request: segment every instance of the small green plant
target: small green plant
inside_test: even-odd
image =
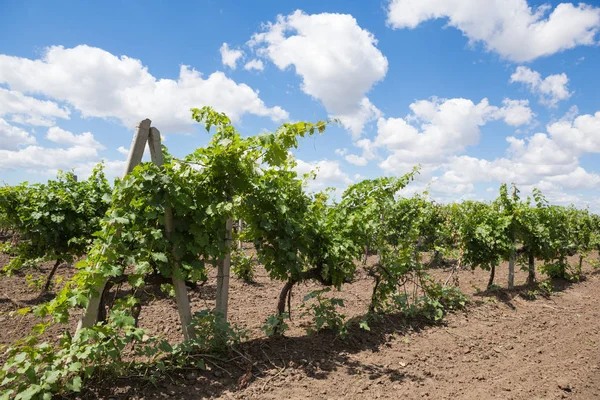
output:
[[[192,325],[196,333],[196,338],[189,341],[188,345],[200,351],[215,352],[221,352],[225,351],[230,347],[238,344],[247,339],[248,335],[248,331],[231,325],[227,321],[220,317],[214,312],[210,310],[204,310],[195,313],[192,319]]]
[[[234,273],[237,277],[245,282],[249,283],[254,282],[253,260],[251,256],[247,256],[242,250],[239,249],[232,254],[232,269]]]
[[[346,320],[345,315],[338,312],[336,307],[344,307],[343,299],[335,298],[328,298],[323,296],[323,294],[330,292],[331,288],[316,290],[311,292],[304,297],[302,307],[304,310],[300,316],[311,315],[316,328],[308,328],[306,333],[312,334],[326,328],[330,329],[336,332],[339,337],[343,339],[348,335],[348,324]]]
[[[289,328],[288,324],[284,321],[289,317],[289,313],[283,313],[279,316],[275,314],[270,315],[261,329],[264,331],[267,337],[270,337],[276,334],[283,335]]]
[[[554,288],[550,280],[544,280],[546,281],[539,282],[535,288],[528,291],[522,296],[529,300],[535,300],[539,296],[547,298],[551,296],[554,291]]]
[[[79,331],[77,335],[71,336],[68,330],[63,333],[57,345],[41,341],[39,336],[33,335],[20,340],[6,351],[7,360],[0,371],[0,384],[4,390],[0,394],[0,399],[50,399],[55,394],[68,391],[79,392],[85,380],[98,373],[98,366],[105,366],[102,372],[104,376],[120,375],[130,368],[135,368],[135,364],[122,359],[124,347],[137,343],[136,354],[144,354],[152,360],[159,352],[156,338],[147,337],[144,330],[134,327],[135,320],[127,311],[136,301],[133,297],[117,301],[108,323]],[[41,332],[48,325],[44,323],[37,326],[35,330]]]
[[[439,283],[428,282],[423,288],[425,292],[424,295],[417,298],[411,302],[408,295],[404,293],[396,293],[393,298],[396,309],[410,319],[415,319],[422,318],[434,322],[438,322],[449,312],[464,309],[468,302],[467,298],[458,288],[451,286],[445,286]]]
[[[502,287],[498,285],[494,284],[492,284],[487,287],[487,292],[493,293],[494,292],[498,292],[502,290]]]
[[[172,298],[176,297],[175,296],[175,290],[173,285],[169,283],[164,283],[160,285],[160,291]]]
[[[459,288],[452,286],[444,286],[438,283],[428,287],[428,295],[431,297],[436,299],[444,307],[444,312],[461,310],[465,308],[469,301],[467,297],[461,292]]]
[[[540,271],[546,274],[548,277],[553,278],[564,279],[570,281],[576,281],[579,279],[579,275],[573,271],[570,265],[566,262],[556,261],[557,262],[546,263],[540,266]]]
[[[538,291],[542,294],[546,296],[550,295],[554,292],[554,288],[551,282],[552,281],[547,280],[542,282],[538,285]]]
[[[38,291],[39,291],[43,288],[45,283],[45,278],[41,277],[36,278],[33,274],[28,274],[25,276],[27,285],[32,288]],[[50,288],[54,285],[51,283]]]

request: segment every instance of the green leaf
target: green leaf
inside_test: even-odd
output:
[[[82,367],[82,363],[80,362],[74,362],[69,365],[68,370],[70,372],[77,372],[81,371]]]
[[[371,330],[367,322],[368,321],[363,320],[359,322],[359,327],[364,330],[369,331]]]
[[[80,392],[82,387],[82,378],[79,376],[75,376],[71,381],[68,386],[69,389],[75,392]]]
[[[165,263],[169,262],[168,261],[168,258],[166,254],[162,253],[154,252],[151,254],[153,260],[158,261]]]

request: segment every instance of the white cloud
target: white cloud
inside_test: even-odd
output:
[[[529,100],[519,100],[503,99],[503,106],[499,112],[499,116],[504,120],[506,124],[513,126],[519,126],[530,123],[535,115],[529,106]]]
[[[506,157],[498,158],[490,161],[469,156],[457,156],[450,158],[449,162],[442,167],[446,170],[439,180],[451,184],[470,184],[482,182],[516,183],[529,191],[535,186],[545,192],[560,193],[567,189],[590,189],[600,187],[600,176],[596,173],[587,171],[579,165],[579,160],[577,154],[567,147],[560,145],[545,133],[537,133],[525,139],[518,139],[514,137],[506,138],[509,145]]]
[[[216,110],[225,112],[236,122],[246,113],[269,117],[276,122],[288,118],[288,113],[278,106],[268,108],[258,96],[258,92],[244,84],[238,84],[221,72],[214,72],[205,79],[200,72],[181,65],[178,80],[158,79],[151,75],[141,61],[124,56],[118,57],[101,49],[83,45],[68,49],[58,46],[48,48],[41,59],[33,60],[0,54],[0,84],[7,83],[11,89],[24,93],[38,94],[69,103],[85,117],[118,118],[127,128],[133,128],[138,121],[149,117],[161,131],[170,132],[190,131],[192,126],[189,109],[211,104]]]
[[[10,125],[8,122],[1,118],[0,119],[0,150],[16,150],[20,147],[24,145],[36,144],[36,139],[24,130],[18,127]]]
[[[320,161],[307,162],[298,159],[297,161],[296,171],[300,174],[305,174],[315,170],[316,174],[316,179],[309,181],[309,189],[317,191],[330,187],[336,187],[345,186],[353,182],[348,175],[341,170],[339,161],[322,160]]]
[[[468,146],[475,144],[479,139],[481,127],[490,121],[503,119],[509,126],[529,122],[532,116],[526,101],[505,100],[502,107],[491,106],[485,98],[478,105],[467,99],[441,99],[416,101],[410,107],[413,113],[404,118],[381,118],[378,122],[378,134],[372,142],[365,140],[361,145],[368,149],[370,144],[379,149],[388,151],[389,155],[379,164],[387,173],[402,174],[411,170],[414,165],[422,164],[422,172],[417,181],[418,190],[427,188],[435,198],[445,201],[461,198],[474,198],[476,183],[517,183],[527,193],[536,187],[565,203],[572,199],[567,191],[596,189],[600,187],[600,174],[585,170],[580,164],[579,157],[585,153],[600,152],[600,114],[575,116],[576,108],[571,109],[564,118],[547,126],[547,132],[536,133],[525,138],[507,137],[506,156],[490,160],[460,154]]]
[[[299,10],[287,16],[278,15],[276,22],[265,25],[264,32],[254,34],[248,45],[256,49],[257,54],[269,58],[281,71],[293,65],[296,73],[302,77],[303,82],[301,88],[307,94],[321,101],[330,114],[344,118],[349,129],[358,137],[366,119],[370,118],[374,111],[374,105],[365,103],[365,95],[375,83],[383,79],[387,73],[388,63],[386,58],[376,46],[377,42],[373,34],[359,26],[355,18],[346,14],[327,13],[308,15]],[[363,117],[352,117],[360,113]]]
[[[359,148],[362,149],[362,157],[368,160],[369,160],[373,159],[377,157],[375,145],[371,140],[367,139],[362,139],[355,142],[354,145]]]
[[[35,139],[31,136],[21,138],[21,145],[28,146],[20,148],[16,146],[5,146],[9,141],[5,140],[4,133],[4,120],[0,119],[0,171],[13,170],[23,170],[31,174],[38,174],[50,177],[54,177],[59,170],[74,171],[77,176],[84,179],[90,175],[94,167],[100,162],[104,163],[104,172],[110,180],[122,176],[125,165],[125,160],[108,160],[100,157],[98,151],[106,148],[95,140],[94,136],[89,132],[77,135],[57,127],[53,127],[48,130],[46,138],[63,147],[46,147],[38,145],[27,145],[35,143]]]
[[[244,53],[238,49],[230,49],[227,43],[223,43],[219,50],[222,58],[222,64],[229,67],[232,69],[236,69],[237,63],[239,59],[243,57]]]
[[[62,129],[58,127],[51,127],[46,134],[46,138],[51,141],[59,144],[71,146],[76,146],[87,147],[101,150],[106,148],[95,140],[94,136],[89,132],[85,132],[79,135],[76,135],[68,131]]]
[[[583,167],[577,167],[576,169],[566,174],[563,174],[547,177],[546,180],[553,183],[560,185],[560,187],[570,189],[592,189],[600,186],[600,175],[587,172]]]
[[[47,148],[39,146],[29,146],[15,151],[5,150],[0,150],[0,170],[25,169],[30,170],[39,170],[43,171],[50,170],[54,171],[59,169],[66,170],[70,170],[84,162],[99,160],[97,149],[89,147],[75,146],[67,148]]]
[[[263,60],[256,59],[252,59],[244,65],[244,69],[247,70],[252,70],[263,71],[264,69],[264,65],[262,61]]]
[[[104,173],[107,179],[111,182],[116,178],[122,178],[125,169],[126,161],[124,160],[113,160],[103,159],[99,161],[94,161],[86,162],[79,164],[73,169],[75,174],[82,179],[85,179],[90,176],[94,167],[101,161],[104,165]],[[52,175],[56,173],[55,171],[52,171]]]
[[[351,132],[353,137],[357,138],[361,136],[364,127],[366,123],[376,120],[382,116],[381,112],[377,107],[373,105],[367,97],[364,97],[361,101],[358,109],[351,113],[346,115],[335,115],[334,117],[339,119],[342,125]]]
[[[353,154],[348,154],[345,158],[346,161],[357,166],[363,166],[367,165],[368,161],[366,158]]]
[[[496,52],[504,57],[517,62],[530,61],[539,57],[546,56],[581,45],[594,45],[596,34],[600,28],[600,8],[580,3],[576,6],[569,3],[560,3],[550,12],[551,6],[545,4],[535,8],[530,7],[526,0],[391,0],[388,10],[388,24],[393,28],[415,28],[422,22],[432,19],[447,18],[449,25],[458,29],[469,39],[470,43],[483,42],[487,50]]]
[[[600,110],[593,115],[587,114],[578,116],[572,120],[565,119],[549,125],[547,129],[553,140],[562,146],[569,148],[578,154],[589,153],[600,153]]]
[[[127,155],[129,154],[129,149],[124,147],[125,146],[119,146],[117,149],[117,150],[120,154]]]
[[[413,113],[405,118],[380,118],[377,125],[378,133],[373,143],[375,147],[385,148],[392,153],[379,166],[389,172],[407,171],[417,164],[424,164],[437,165],[444,162],[448,156],[462,152],[467,147],[477,144],[480,136],[480,127],[493,120],[502,119],[510,125],[516,125],[528,122],[533,117],[526,101],[521,101],[505,99],[502,107],[491,106],[486,98],[476,104],[468,99],[459,98],[449,99],[442,99],[434,98],[430,100],[420,100],[409,105]]]
[[[55,118],[69,119],[70,112],[67,108],[61,107],[56,103],[48,100],[39,100],[32,97],[26,96],[19,92],[10,90],[0,87],[0,117],[11,116],[12,121],[17,123],[30,125],[43,126],[52,126],[55,122]]]
[[[551,107],[555,107],[559,101],[568,99],[572,94],[568,89],[568,85],[569,79],[565,73],[550,75],[542,80],[540,73],[523,66],[519,66],[511,76],[510,82],[519,82],[527,85],[531,93],[539,95],[539,100],[541,103]]]

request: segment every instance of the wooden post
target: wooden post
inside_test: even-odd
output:
[[[508,283],[508,289],[513,289],[514,287],[515,266],[516,258],[516,253],[514,248],[514,244],[513,243],[513,248],[510,253],[509,258],[509,262]]]
[[[176,278],[179,267],[179,261],[175,255],[175,248],[171,249],[175,261],[172,267],[173,271],[172,280],[175,291],[175,296],[178,310],[182,327],[182,331],[185,341],[195,337],[195,333],[191,325],[191,312],[188,294],[184,280]],[[164,161],[162,151],[160,133],[156,127],[151,127],[148,141],[152,162],[159,166],[163,165]],[[169,240],[174,230],[172,209],[169,207],[165,207],[165,235]]]
[[[237,245],[238,249],[242,250],[242,242],[240,238],[243,228],[243,220],[240,218],[238,222],[238,232],[237,230],[238,237],[238,241]]]
[[[528,259],[529,269],[528,267],[529,272],[528,276],[527,283],[531,285],[535,283],[536,281],[535,259],[533,250],[529,250],[528,255]]]
[[[141,162],[150,131],[151,120],[145,119],[138,123],[135,130],[130,149],[123,176],[124,177],[134,169]],[[83,315],[80,319],[77,326],[77,331],[83,328],[89,328],[95,325],[98,321],[99,308],[101,303],[101,297],[107,282],[105,279],[104,282],[96,287],[94,289],[88,300],[88,305]],[[107,250],[105,248],[103,252]]]
[[[217,315],[227,321],[228,305],[228,298],[230,274],[231,260],[232,231],[233,223],[232,217],[229,217],[226,222],[225,231],[225,243],[227,248],[224,256],[219,261],[217,275],[216,300],[216,308]]]
[[[508,284],[508,289],[514,289],[515,262],[516,264],[516,242],[515,238],[514,217],[514,209],[513,211],[513,220],[511,228],[511,248],[509,256],[509,261]],[[516,203],[517,197],[517,189],[513,182],[512,191],[512,198],[513,204]]]

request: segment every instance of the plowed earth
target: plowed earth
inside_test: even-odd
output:
[[[442,324],[408,323],[398,316],[386,316],[366,331],[354,326],[345,340],[340,340],[330,331],[308,336],[304,328],[311,327],[309,318],[301,318],[298,309],[304,295],[320,286],[316,284],[304,284],[294,288],[292,299],[292,320],[284,338],[265,338],[260,328],[275,308],[282,283],[269,280],[263,268],[258,268],[254,285],[232,278],[230,293],[230,321],[250,331],[249,340],[227,356],[228,362],[207,359],[207,371],[190,370],[166,378],[154,386],[137,377],[125,377],[89,383],[80,398],[137,399],[188,399],[211,398],[252,399],[422,399],[600,399],[600,278],[591,266],[585,264],[586,279],[578,283],[554,282],[555,291],[551,296],[526,299],[527,288],[523,285],[513,291],[499,290],[489,293],[485,292],[488,276],[486,271],[459,271],[460,288],[472,301],[467,310],[447,316]],[[7,313],[39,302],[36,289],[28,287],[23,274],[0,278],[0,344],[7,344],[26,334],[35,322],[31,316],[12,318]],[[182,340],[174,300],[154,291],[145,294],[139,324],[154,334],[163,335],[173,342]],[[357,318],[366,313],[373,282],[364,275],[332,295],[344,299],[345,307],[342,311],[348,318]],[[215,277],[213,272],[208,282],[190,293],[193,312],[214,306]],[[499,285],[506,286],[507,267],[504,263],[497,269],[496,278]],[[445,281],[450,272],[440,269],[429,271],[434,278]],[[69,277],[73,269],[65,265],[56,274]],[[527,273],[519,271],[516,276],[516,283],[525,283]],[[61,332],[57,327],[47,333],[51,339]],[[37,274],[45,274],[53,263],[47,263]],[[1,254],[0,267],[8,263],[8,256]]]

